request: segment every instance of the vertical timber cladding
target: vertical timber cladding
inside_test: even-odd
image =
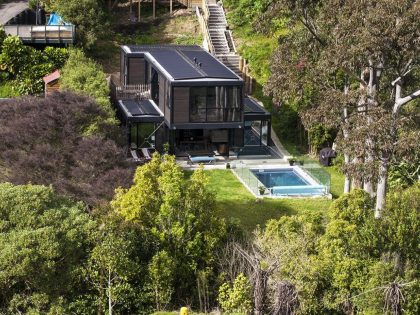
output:
[[[189,87],[174,87],[173,105],[174,111],[174,123],[188,123],[189,121],[189,108],[190,106],[189,101],[190,103],[189,96]]]
[[[128,60],[128,74],[127,83],[128,85],[145,84],[145,63],[144,58],[134,57],[129,57]]]

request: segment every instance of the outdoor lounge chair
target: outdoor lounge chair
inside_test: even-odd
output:
[[[151,160],[152,158],[152,156],[150,154],[149,149],[145,148],[141,148],[141,151],[143,155],[146,160]]]
[[[135,162],[141,162],[141,160],[138,156],[136,150],[137,149],[130,149],[130,152],[132,157]]]
[[[188,164],[192,165],[196,163],[210,164],[214,164],[215,160],[216,160],[215,157],[210,155],[206,156],[194,156],[188,155]]]

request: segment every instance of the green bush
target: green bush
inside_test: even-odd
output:
[[[58,48],[48,47],[41,51],[25,45],[22,42],[17,36],[8,36],[3,41],[1,46],[0,63],[0,67],[8,75],[6,76],[15,81],[13,88],[14,94],[25,95],[29,94],[34,95],[39,94],[43,92],[44,86],[42,78],[53,71],[62,67],[68,56],[68,50],[64,48]]]
[[[90,0],[44,0],[43,3],[46,6],[47,10],[54,11],[61,15],[64,21],[71,23],[76,25],[76,35],[79,44],[86,48],[90,48],[94,45],[98,38],[102,36],[106,32],[108,24],[105,18],[105,14],[102,1]]]
[[[114,112],[110,104],[109,95],[110,91],[106,80],[106,76],[101,67],[94,61],[90,59],[79,49],[70,50],[69,57],[66,63],[62,69],[61,82],[61,89],[68,90],[94,98],[99,105],[108,113],[110,119],[114,119]]]
[[[241,272],[236,278],[233,284],[225,283],[219,288],[219,295],[218,299],[220,304],[222,308],[225,312],[234,313],[250,313],[252,309],[251,286],[247,278]]]

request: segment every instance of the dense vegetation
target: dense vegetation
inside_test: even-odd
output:
[[[116,142],[120,137],[118,128],[112,123],[107,122],[109,115],[91,99],[69,93],[57,93],[48,98],[40,98],[30,97],[8,100],[0,105],[0,139],[0,180],[20,184],[30,183],[37,184],[51,185],[60,193],[84,201],[90,205],[95,205],[104,201],[111,199],[114,189],[121,185],[125,186],[131,181],[132,171],[126,162],[123,148]]]
[[[28,97],[9,100],[0,104],[0,220],[0,314],[148,314],[187,305],[203,313],[219,307],[224,313],[257,314],[420,314],[419,264],[420,202],[418,138],[418,104],[415,100],[394,115],[388,113],[396,104],[395,96],[402,91],[407,94],[418,88],[418,3],[406,0],[373,2],[228,0],[229,20],[240,43],[239,49],[258,81],[256,96],[263,98],[273,113],[273,123],[282,138],[295,143],[299,139],[298,128],[306,128],[314,150],[335,140],[347,158],[342,163],[355,188],[379,180],[378,166],[388,161],[390,190],[376,220],[374,214],[375,200],[371,190],[354,189],[344,195],[342,175],[332,168],[334,201],[321,199],[255,200],[229,170],[183,172],[173,156],[156,154],[150,163],[134,169],[128,162],[108,96],[109,92],[102,68],[79,49],[53,49],[36,50],[22,44],[17,38],[0,35],[0,93],[37,94],[42,92],[42,76],[58,68],[62,69],[62,87],[67,92],[57,93],[46,99]],[[202,37],[190,34],[177,38],[167,28],[183,28],[167,20],[135,25],[143,27],[136,31],[129,25],[117,32],[108,33],[110,40],[104,41],[104,32],[116,16],[113,12],[118,2],[44,0],[46,8],[61,13],[65,20],[79,25],[79,43],[92,56],[100,56],[102,61],[115,57],[115,40],[127,43],[198,43]],[[191,33],[198,29],[196,23],[189,23]]]
[[[37,95],[42,93],[44,89],[44,83],[42,79],[44,76],[63,66],[68,57],[68,50],[64,48],[59,48],[47,47],[42,50],[38,50],[23,44],[19,38],[15,36],[5,36],[4,31],[0,28],[0,84],[3,88],[3,95],[6,97],[20,95]]]
[[[111,106],[109,94],[111,93],[107,83],[105,74],[99,65],[92,60],[85,56],[82,50],[78,49],[72,49],[69,53],[69,57],[61,71],[60,85],[60,89],[67,90],[94,98],[97,104],[99,104],[106,113],[111,121],[114,117],[114,112]]]
[[[42,186],[2,184],[0,191],[0,263],[2,267],[1,278],[0,311],[8,313],[62,313],[95,314],[111,308],[116,312],[150,314],[153,309],[163,309],[171,305],[178,305],[187,299],[196,304],[199,294],[208,294],[208,288],[213,288],[217,280],[215,254],[226,234],[225,222],[217,217],[214,206],[214,195],[206,189],[206,177],[202,170],[197,171],[186,181],[173,156],[162,156],[155,155],[150,163],[137,169],[132,187],[126,190],[119,189],[112,203],[112,207],[103,206],[88,214],[84,205],[56,195],[52,188]]]

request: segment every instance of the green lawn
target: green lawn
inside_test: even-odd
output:
[[[209,183],[210,189],[216,193],[217,205],[218,209],[223,217],[229,220],[233,219],[240,221],[240,225],[247,231],[253,231],[259,224],[262,228],[268,220],[280,218],[282,216],[286,215],[303,214],[308,212],[321,211],[327,210],[332,201],[327,199],[323,199],[319,198],[315,199],[268,199],[270,198],[259,199],[255,198],[237,179],[235,175],[229,170],[212,170],[206,172],[209,177]]]

